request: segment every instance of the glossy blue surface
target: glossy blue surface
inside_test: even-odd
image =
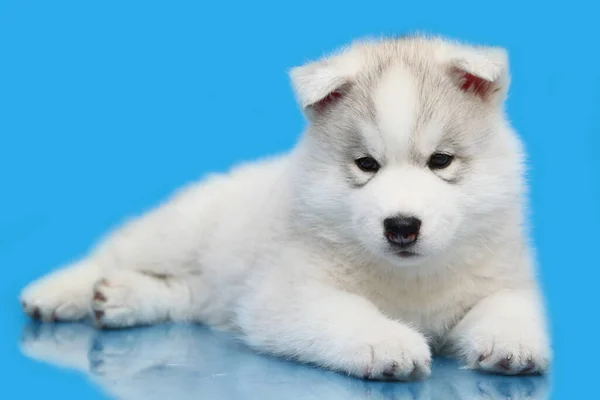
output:
[[[101,394],[121,399],[294,399],[302,400],[407,399],[415,400],[428,399],[466,400],[477,399],[546,399],[549,391],[548,379],[541,377],[516,378],[485,375],[458,368],[455,362],[437,359],[432,366],[435,379],[414,383],[396,383],[368,382],[254,353],[228,335],[197,326],[159,326],[122,331],[99,332],[82,324],[41,325],[33,324],[25,328],[22,341],[22,350],[28,357],[77,371],[81,378],[93,383],[94,388],[83,394]]]
[[[194,398],[410,398],[439,399],[502,398],[514,392],[513,398],[547,399],[548,382],[541,378],[499,378],[472,373],[445,362],[436,363],[432,379],[424,384],[365,383],[318,370],[254,355],[225,337],[212,334],[202,328],[157,328],[124,332],[94,333],[83,326],[54,326],[27,328],[16,299],[19,291],[29,281],[84,254],[92,243],[125,216],[143,211],[186,182],[212,171],[224,170],[234,163],[281,151],[292,146],[304,124],[284,71],[360,36],[423,30],[481,43],[500,44],[510,50],[513,79],[507,111],[529,150],[533,232],[540,263],[540,277],[548,300],[556,358],[552,378],[552,399],[596,398],[598,313],[600,189],[597,155],[600,144],[600,69],[598,3],[577,0],[554,2],[508,0],[503,2],[389,1],[318,0],[233,2],[126,0],[83,1],[79,0],[0,0],[0,6],[0,358],[0,397],[27,399],[55,397],[66,399],[120,397]],[[25,347],[50,364],[39,363],[20,352],[21,337]],[[56,367],[53,363],[78,365],[81,372]]]

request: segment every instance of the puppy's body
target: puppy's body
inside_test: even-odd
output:
[[[100,327],[122,327],[166,321],[195,321],[237,330],[251,347],[366,378],[416,379],[429,375],[431,350],[449,350],[474,368],[514,374],[545,371],[550,357],[544,319],[524,226],[522,152],[520,142],[505,120],[502,106],[509,82],[505,55],[503,50],[462,46],[437,39],[409,38],[357,44],[333,57],[291,71],[298,98],[309,119],[309,128],[294,150],[284,156],[244,166],[222,176],[216,176],[185,189],[161,207],[129,223],[109,237],[86,259],[36,282],[24,290],[22,298],[26,312],[44,319],[82,319],[91,311]],[[409,234],[404,225],[388,229],[388,221],[403,223],[409,217],[420,222]],[[449,165],[432,164],[434,154],[452,155]],[[375,159],[377,168],[362,168],[359,159]]]

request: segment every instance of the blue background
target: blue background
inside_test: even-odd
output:
[[[597,260],[600,219],[600,181],[598,167],[600,136],[600,67],[598,5],[584,1],[540,2],[506,1],[501,3],[428,1],[417,2],[383,1],[265,1],[241,2],[82,0],[25,1],[0,0],[0,313],[0,368],[3,394],[18,394],[21,399],[57,392],[68,398],[96,393],[83,378],[28,360],[19,353],[18,346],[24,323],[16,298],[24,284],[57,266],[82,255],[99,236],[126,216],[147,209],[176,188],[211,171],[226,170],[231,164],[286,150],[293,145],[305,123],[295,103],[285,71],[291,67],[317,57],[359,36],[426,31],[469,41],[506,46],[510,52],[513,81],[507,110],[529,151],[533,233],[538,252],[541,279],[549,304],[556,357],[553,376],[554,398],[573,398],[590,393],[596,377],[600,264]]]

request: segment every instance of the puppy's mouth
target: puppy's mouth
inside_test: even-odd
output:
[[[407,250],[403,250],[401,251],[396,251],[395,254],[399,256],[401,258],[410,258],[419,257],[420,255],[421,254],[411,251]]]
[[[417,251],[402,249],[390,249],[390,254],[395,256],[396,257],[404,259],[408,259],[415,258],[422,256],[422,254],[415,252]]]

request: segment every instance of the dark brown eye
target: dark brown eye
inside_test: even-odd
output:
[[[367,172],[373,173],[377,172],[380,168],[379,164],[376,160],[371,157],[363,157],[356,160],[355,159],[356,164],[362,171]]]
[[[448,154],[442,153],[434,153],[430,158],[428,162],[429,169],[443,169],[447,167],[453,162],[454,156]]]

